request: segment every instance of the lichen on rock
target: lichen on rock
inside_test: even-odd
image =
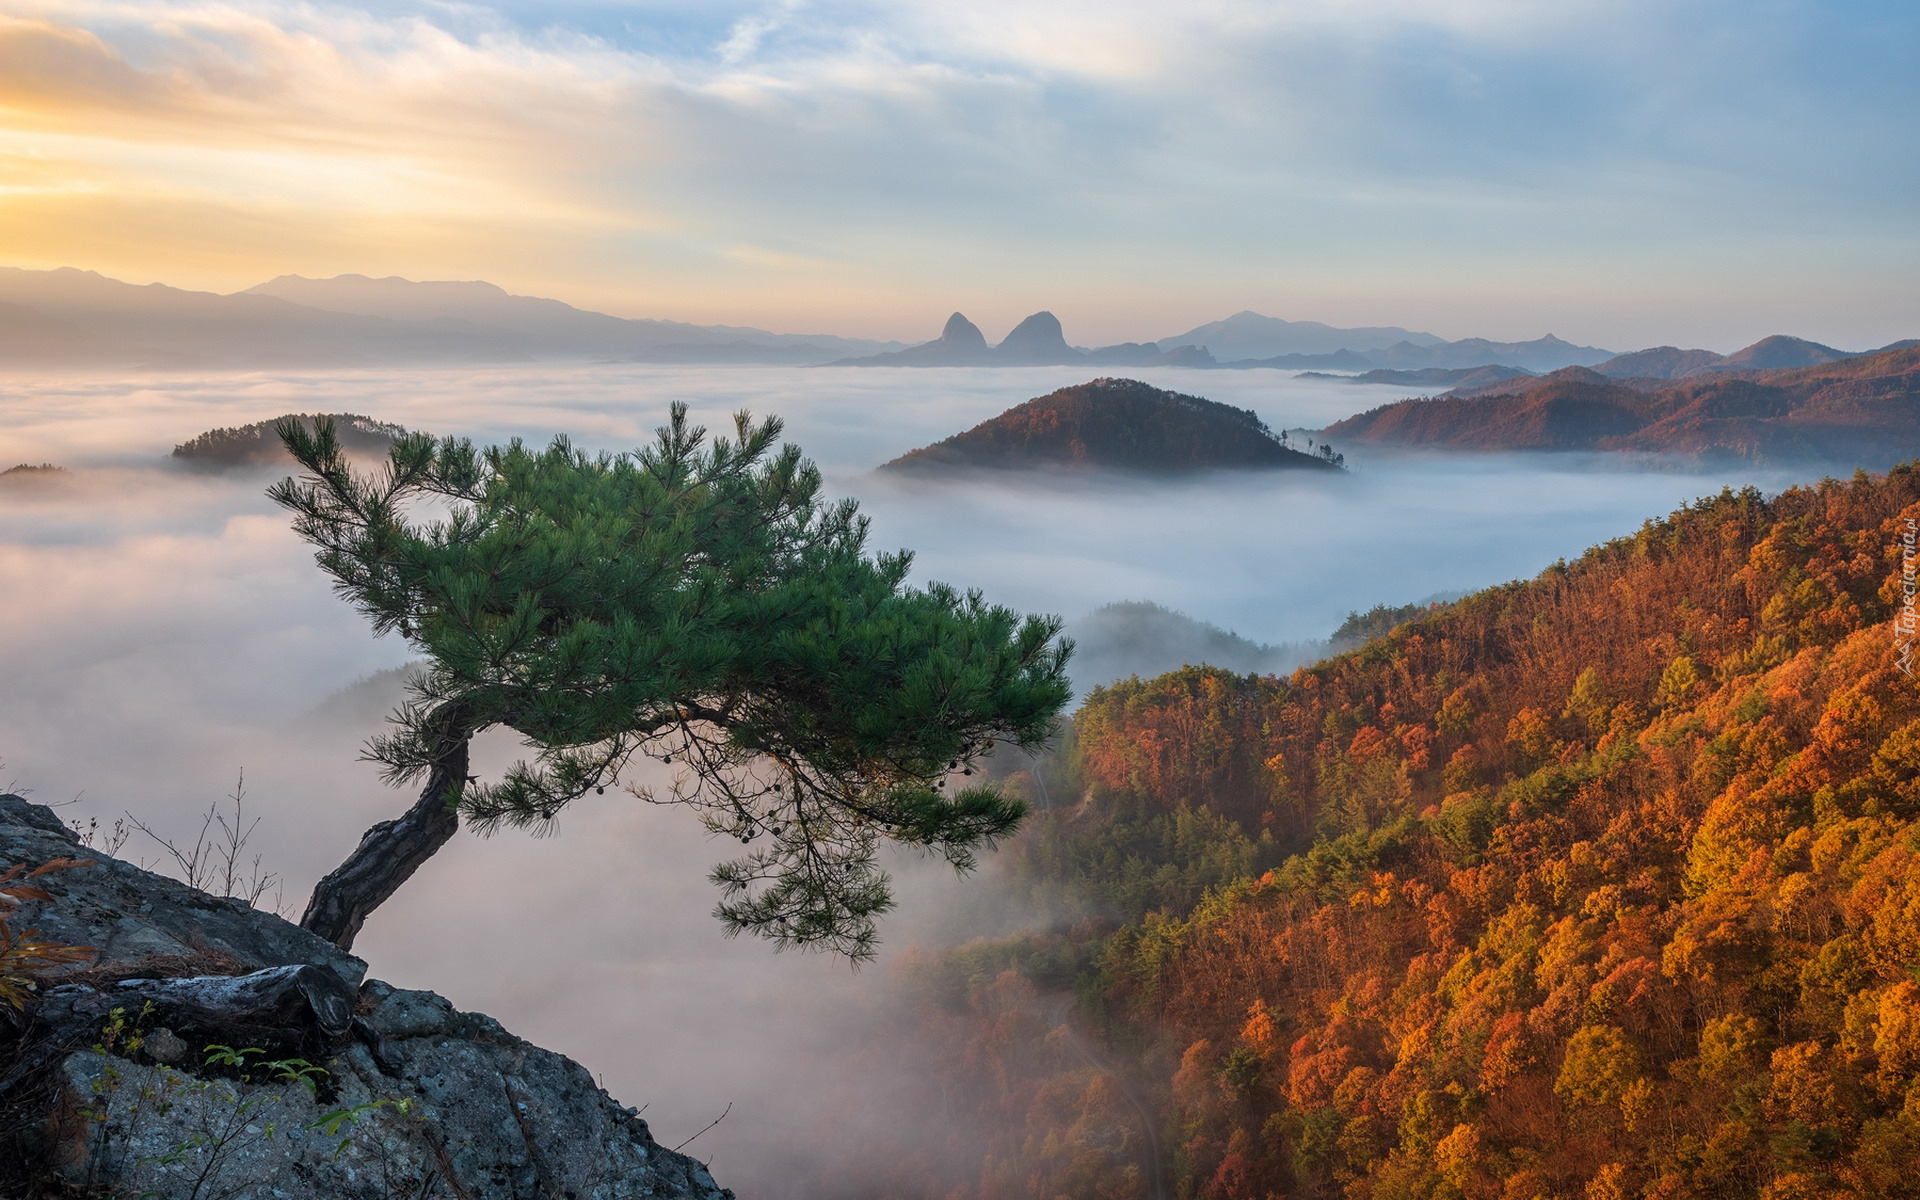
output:
[[[218,899],[106,856],[91,854],[98,864],[47,884],[55,899],[23,905],[21,919],[62,940],[100,947],[96,961],[57,972],[28,1010],[0,1023],[0,1194],[371,1200],[395,1197],[501,1200],[729,1199],[700,1162],[657,1145],[645,1121],[599,1088],[582,1065],[514,1037],[489,1016],[459,1012],[444,997],[364,979],[364,964],[274,915]],[[48,809],[0,795],[0,864],[44,862],[76,852],[74,837]],[[222,1015],[257,998],[260,1011],[235,1018],[232,1041],[217,1040]],[[352,997],[350,1017],[330,1008],[336,993]]]

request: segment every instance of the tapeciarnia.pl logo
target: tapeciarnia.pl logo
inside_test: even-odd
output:
[[[1902,600],[1900,609],[1893,622],[1897,665],[1910,679],[1915,677],[1916,669],[1915,652],[1916,632],[1920,630],[1920,619],[1916,612],[1916,598],[1920,591],[1920,581],[1917,577],[1917,570],[1920,566],[1920,550],[1916,547],[1920,539],[1920,518],[1910,517],[1904,519],[1904,535],[1900,538],[1901,559]]]

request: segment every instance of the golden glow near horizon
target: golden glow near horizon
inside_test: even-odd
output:
[[[1152,337],[1247,306],[1296,319],[1428,327],[1449,336],[1561,336],[1604,344],[1792,331],[1857,344],[1914,331],[1916,238],[1910,200],[1916,152],[1904,134],[1911,104],[1892,49],[1853,65],[1843,92],[1800,47],[1827,28],[1755,26],[1729,1],[1673,18],[1626,0],[1555,7],[1486,0],[1344,4],[1223,0],[1186,14],[1154,6],[994,0],[959,13],[924,0],[856,16],[798,3],[443,6],[0,0],[0,264],[85,267],[128,280],[232,291],[283,273],[475,278],[627,314],[920,338],[957,306],[992,328],[1043,306],[1059,312],[1077,341]],[[1716,30],[1748,61],[1673,71]],[[1800,148],[1791,164],[1755,151],[1790,139]]]
[[[555,73],[551,62],[503,63],[417,25],[403,55],[375,61],[240,13],[213,9],[212,18],[176,25],[167,61],[138,64],[96,36],[46,20],[0,19],[0,105],[4,105],[4,157],[0,157],[0,257],[21,265],[102,264],[147,276],[242,286],[291,263],[408,259],[421,263],[469,264],[522,237],[569,240],[647,224],[639,212],[596,207],[565,188],[540,158],[565,151],[564,137],[540,128],[541,112],[520,102],[546,87],[538,76]]]

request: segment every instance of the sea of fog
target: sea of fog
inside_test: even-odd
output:
[[[378,724],[383,692],[336,693],[405,659],[400,643],[372,639],[261,493],[267,474],[200,475],[172,469],[168,449],[199,432],[296,411],[352,411],[438,433],[543,441],[560,432],[589,448],[619,450],[647,441],[674,399],[719,430],[737,409],[775,415],[826,474],[830,492],[859,498],[878,549],[913,548],[917,578],[981,588],[995,601],[1074,618],[1115,600],[1151,600],[1266,643],[1323,637],[1350,611],[1519,579],[1722,486],[1786,487],[1790,472],[1710,473],[1590,456],[1348,455],[1350,474],[1235,474],[1165,482],[1103,478],[923,482],[873,475],[874,465],[1089,374],[1069,368],[910,370],[602,366],[473,370],[296,372],[193,376],[11,377],[0,381],[0,464],[54,462],[69,474],[0,490],[0,790],[27,790],[77,821],[134,814],[161,833],[191,840],[207,804],[232,791],[241,773],[263,867],[280,875],[289,912],[370,824],[407,806],[355,753]],[[377,976],[492,1013],[521,1035],[582,1059],[671,1146],[734,1105],[728,1118],[690,1147],[743,1195],[792,1196],[823,1135],[859,1139],[843,1109],[826,1131],[815,1098],[822,1073],[853,1043],[888,974],[721,937],[704,869],[727,854],[686,814],[611,793],[576,806],[553,837],[459,837],[371,919],[357,947]],[[1275,428],[1312,428],[1409,393],[1271,372],[1139,369],[1141,379],[1252,409]],[[990,874],[961,883],[927,862],[900,860],[902,906],[885,927],[890,947],[1006,929],[1030,916],[997,901]],[[872,1120],[883,1123],[890,1080],[852,1082],[870,1091]],[[165,867],[159,847],[137,834],[122,855]],[[483,747],[482,766],[502,766],[515,748],[500,738]]]

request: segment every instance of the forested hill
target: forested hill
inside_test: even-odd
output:
[[[295,420],[312,430],[318,420],[331,421],[343,449],[351,456],[384,459],[395,438],[406,432],[401,426],[353,413],[317,414],[293,413],[240,426],[217,428],[202,433],[174,447],[172,457],[192,467],[213,471],[246,466],[291,466],[293,461],[286,451],[276,430],[280,421]]]
[[[919,1006],[901,1020],[902,1044],[932,1044],[926,1069],[966,1081],[941,1095],[988,1152],[980,1196],[1401,1198],[1877,1197],[1920,1193],[1920,692],[1898,658],[1901,542],[1920,529],[1920,472],[1906,468],[1778,496],[1722,493],[1527,581],[1478,593],[1283,681],[1193,669],[1092,694],[1047,791],[1080,802],[1040,815],[1010,857],[1026,886],[1087,917],[1065,932],[974,945],[913,967]]]
[[[971,429],[884,463],[883,470],[918,473],[967,468],[1105,468],[1145,472],[1180,472],[1225,468],[1338,470],[1338,457],[1330,450],[1316,456],[1288,447],[1251,411],[1125,379],[1103,378],[1061,389],[1015,407]]]
[[[1920,453],[1920,348],[1910,347],[1804,367],[1774,370],[1727,370],[1681,382],[1614,379],[1577,366],[1530,380],[1481,388],[1477,394],[1406,400],[1351,417],[1327,428],[1330,436],[1382,444],[1480,450],[1586,450],[1667,453],[1764,461],[1810,461],[1848,470],[1859,464],[1881,469]]]

